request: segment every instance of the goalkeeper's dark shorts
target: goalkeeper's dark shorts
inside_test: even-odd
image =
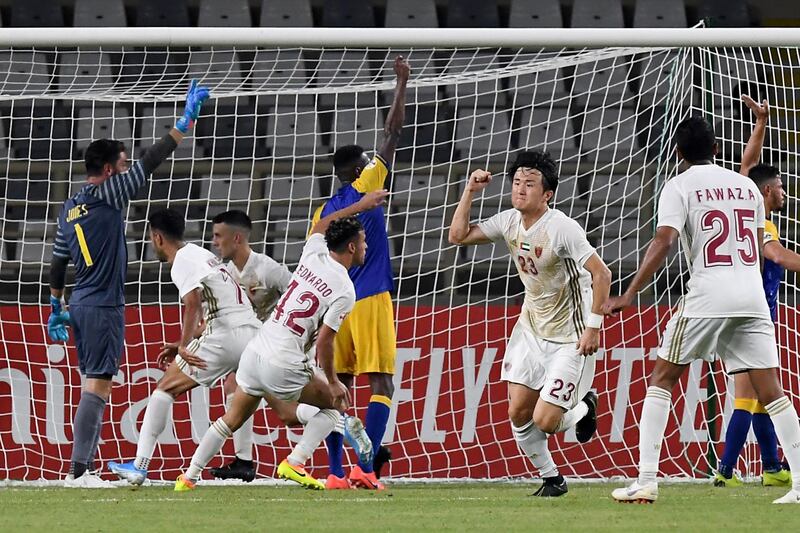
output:
[[[81,374],[89,378],[102,378],[109,379],[115,375],[118,371],[124,348],[124,306],[103,307],[76,305],[71,305],[69,309],[71,322],[77,350],[79,367]]]

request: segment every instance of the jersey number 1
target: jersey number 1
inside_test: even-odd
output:
[[[93,266],[93,260],[90,253],[86,239],[84,234],[83,229],[79,223],[75,223],[74,226],[75,232],[79,245],[84,261],[87,267]]]
[[[309,291],[301,292],[294,301],[301,304],[305,307],[290,309],[287,313],[285,309],[286,304],[298,286],[297,280],[292,280],[287,288],[287,290],[276,307],[274,313],[274,320],[279,321],[285,313],[286,317],[284,324],[298,336],[302,336],[306,330],[300,325],[295,320],[308,318],[314,315],[320,306],[319,298],[313,293]]]
[[[727,241],[730,235],[730,221],[727,214],[720,210],[710,210],[702,215],[701,226],[704,231],[710,231],[717,230],[715,234],[708,240],[704,247],[704,259],[706,267],[723,266],[733,266],[733,259],[731,255],[720,252],[719,248]],[[755,221],[755,211],[751,209],[734,209],[736,240],[740,243],[744,243],[746,249],[737,246],[737,254],[743,264],[749,266],[755,265],[757,261],[757,248],[755,236],[751,228],[747,227],[745,223]]]

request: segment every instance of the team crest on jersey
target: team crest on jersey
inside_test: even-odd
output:
[[[512,239],[510,242],[510,244],[512,247],[516,247],[517,246],[517,242],[516,239]]]
[[[525,242],[523,242],[520,244],[520,248],[524,251],[530,251],[531,248],[529,243]]]
[[[539,258],[541,257],[543,251],[542,247],[538,246],[534,248],[534,252],[536,257]]]

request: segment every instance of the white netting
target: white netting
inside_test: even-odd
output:
[[[736,88],[741,81],[757,82],[774,109],[764,156],[791,177],[796,164],[794,100],[798,85],[797,49],[610,48],[597,50],[419,49],[134,49],[111,47],[104,49],[0,49],[0,162],[8,172],[0,196],[2,249],[0,355],[0,478],[55,478],[67,470],[72,418],[81,386],[73,347],[48,346],[44,325],[49,310],[43,306],[59,204],[84,181],[82,150],[96,137],[123,139],[133,159],[174,124],[189,78],[199,77],[214,93],[193,133],[158,170],[127,212],[128,268],[126,350],[100,452],[102,461],[133,457],[142,411],[159,375],[155,360],[161,342],[178,338],[178,296],[147,242],[144,222],[151,211],[170,205],[186,213],[189,240],[210,246],[210,218],[223,210],[242,208],[254,219],[253,246],[293,268],[299,257],[310,217],[335,186],[329,157],[335,147],[356,142],[370,150],[378,144],[395,83],[391,64],[396,53],[408,54],[412,68],[404,133],[393,164],[388,223],[395,279],[399,352],[393,413],[385,440],[394,452],[390,475],[440,478],[528,476],[533,470],[512,439],[499,367],[506,339],[520,308],[521,286],[503,246],[459,249],[446,243],[447,226],[469,170],[484,166],[499,176],[519,148],[547,148],[560,162],[561,179],[554,205],[581,223],[614,274],[614,292],[628,280],[653,232],[655,200],[663,182],[678,170],[669,139],[676,123],[693,112],[702,112],[717,121],[725,165],[733,168],[750,129],[749,115],[740,115]],[[634,473],[637,424],[659,331],[684,284],[685,265],[676,253],[641,298],[639,312],[605,325],[606,348],[598,357],[595,386],[600,394],[598,437],[584,447],[576,444],[572,432],[552,440],[551,447],[564,474],[590,478]],[[720,412],[731,408],[718,364],[710,381],[708,365],[696,364],[670,422],[662,472],[683,477],[706,475],[724,428]],[[207,424],[222,412],[222,392],[199,389],[175,404],[172,425],[162,436],[151,467],[155,476],[170,480],[187,462]],[[272,415],[259,412],[256,421],[259,474],[269,477],[297,434],[282,427]],[[510,207],[508,179],[496,179],[472,207],[476,221]],[[795,347],[794,314],[784,313],[783,346]],[[792,358],[783,375],[796,400],[798,365]],[[793,237],[792,216],[778,219],[779,227]],[[362,382],[355,398],[364,407],[368,393]],[[312,466],[325,468],[325,452],[318,452]],[[793,296],[794,278],[789,278],[785,296]]]

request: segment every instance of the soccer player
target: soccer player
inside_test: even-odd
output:
[[[252,222],[245,212],[238,210],[230,210],[217,215],[212,219],[213,227],[212,245],[217,249],[223,260],[227,261],[226,268],[236,282],[243,286],[260,321],[265,321],[277,301],[278,297],[286,291],[291,277],[289,270],[265,254],[254,252],[249,243],[249,238],[252,228]],[[253,417],[250,417],[233,435],[235,457],[233,461],[221,467],[211,469],[212,476],[223,479],[241,479],[245,481],[253,481],[256,473],[252,452],[253,442]],[[226,396],[226,408],[230,408],[236,386],[235,374],[231,372],[224,382],[224,389]]]
[[[122,479],[139,486],[145,479],[158,437],[165,428],[172,405],[176,398],[200,385],[211,387],[222,377],[237,369],[240,357],[247,343],[254,337],[261,325],[244,290],[221,263],[220,259],[208,250],[184,241],[185,221],[183,216],[172,208],[152,213],[148,220],[151,242],[157,257],[171,265],[170,274],[183,305],[181,337],[177,343],[170,344],[159,354],[159,363],[164,364],[171,361],[148,402],[138,442],[135,461],[127,463],[109,462],[109,469]],[[202,333],[198,335],[202,323]]]
[[[334,428],[349,405],[348,389],[338,380],[333,361],[333,344],[336,333],[355,303],[355,291],[346,269],[363,264],[368,247],[363,228],[353,215],[381,204],[386,195],[384,190],[365,195],[359,202],[325,217],[315,224],[287,289],[267,321],[245,349],[236,376],[238,385],[229,409],[205,433],[191,461],[189,469],[176,480],[175,492],[192,490],[209,460],[218,452],[224,443],[258,407],[262,398],[304,403],[321,408],[309,420],[301,420],[305,427],[301,438],[287,459],[282,461],[277,469],[278,477],[293,480],[311,489],[324,489],[325,485],[306,472],[303,465],[323,440]],[[324,378],[313,365],[314,351]]]
[[[527,151],[520,153],[507,172],[512,178],[512,209],[503,211],[478,224],[469,224],[470,210],[474,194],[486,188],[493,178],[487,170],[477,170],[472,173],[454,214],[449,233],[449,241],[454,244],[471,245],[502,241],[507,245],[525,288],[525,297],[522,312],[513,330],[504,355],[501,378],[508,383],[509,415],[515,440],[543,477],[543,483],[534,496],[557,497],[567,493],[567,485],[554,463],[547,446],[548,435],[575,427],[578,440],[586,443],[596,431],[596,394],[589,390],[594,375],[593,356],[598,349],[603,316],[599,313],[610,291],[611,273],[589,242],[583,229],[561,211],[548,207],[559,185],[556,164],[546,153]]]
[[[329,475],[325,485],[330,489],[348,489],[351,485],[379,491],[385,487],[377,478],[383,465],[390,457],[388,450],[381,445],[390,414],[396,353],[396,336],[392,303],[390,293],[393,288],[393,277],[383,208],[377,208],[359,215],[370,250],[364,265],[355,267],[349,272],[356,290],[356,304],[335,339],[335,364],[340,380],[350,389],[356,376],[367,373],[372,394],[367,409],[365,424],[375,452],[373,460],[365,461],[363,455],[347,479],[343,467],[343,435],[337,429],[326,440],[329,456]],[[351,145],[340,147],[333,155],[334,171],[342,185],[330,199],[315,212],[313,222],[337,210],[357,202],[365,193],[382,189],[400,137],[405,115],[405,91],[411,68],[402,56],[395,58],[394,69],[397,79],[393,102],[385,122],[383,143],[371,161],[360,146]]]
[[[73,443],[69,473],[64,486],[90,488],[112,486],[88,470],[97,450],[104,412],[111,392],[113,377],[117,374],[124,341],[124,287],[128,262],[125,235],[125,212],[129,202],[146,183],[149,176],[173,151],[192,127],[209,92],[193,80],[187,95],[184,112],[171,131],[147,150],[141,159],[130,167],[125,147],[120,141],[106,139],[96,140],[87,147],[85,155],[87,182],[74,196],[64,202],[58,221],[50,272],[50,296],[51,312],[47,327],[51,340],[65,342],[70,338],[66,326],[73,327],[80,371],[85,378],[83,390],[73,423]],[[75,264],[76,278],[68,313],[63,297],[67,266],[70,260]]]
[[[765,222],[764,200],[757,186],[748,178],[712,163],[718,149],[712,125],[699,116],[684,119],[678,126],[675,135],[678,156],[690,165],[687,170],[667,182],[660,194],[657,229],[638,271],[623,295],[609,299],[603,309],[609,314],[631,304],[638,291],[650,281],[680,235],[686,252],[691,274],[687,292],[666,327],[643,405],[639,433],[639,477],[629,487],[613,490],[614,500],[653,502],[658,498],[657,473],[661,448],[671,404],[672,390],[692,360],[716,353],[723,360],[728,374],[747,372],[757,396],[770,415],[792,471],[792,490],[773,503],[800,503],[800,424],[791,402],[783,393],[777,373],[778,353],[768,306],[763,294],[760,264]]]
[[[762,462],[762,484],[766,486],[791,486],[791,474],[783,466],[778,456],[777,438],[773,424],[762,404],[758,400],[747,373],[741,372],[734,375],[735,394],[734,411],[729,422],[725,437],[725,446],[715,474],[714,482],[716,486],[740,486],[744,483],[734,470],[752,424],[759,446]],[[764,139],[769,112],[767,101],[760,105],[744,94],[741,98],[756,116],[756,123],[742,159],[740,173],[750,177],[762,193],[766,215],[782,210],[785,200],[785,194],[778,169],[767,165],[757,165]],[[788,250],[781,245],[777,228],[771,220],[767,219],[765,225],[763,253],[764,251],[763,285],[773,322],[777,322],[777,293],[785,268],[800,273],[800,255]]]

